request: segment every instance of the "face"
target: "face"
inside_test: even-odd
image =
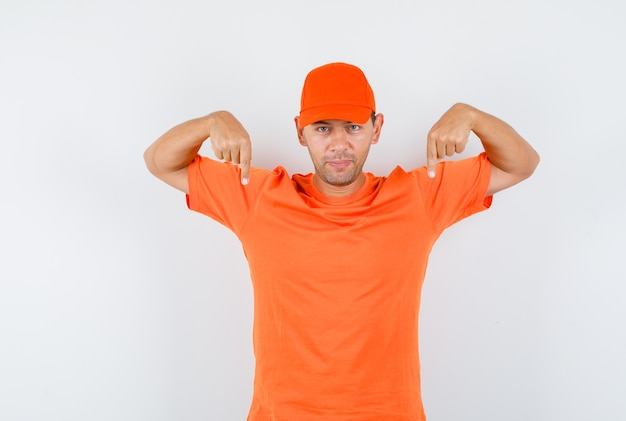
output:
[[[315,184],[321,192],[329,196],[344,196],[354,193],[361,187],[365,180],[362,169],[368,155],[370,146],[378,142],[383,121],[383,116],[378,114],[374,123],[370,120],[363,124],[359,124],[341,120],[326,120],[314,123],[302,128],[299,124],[299,118],[295,119],[299,140],[302,145],[307,147],[315,168]]]

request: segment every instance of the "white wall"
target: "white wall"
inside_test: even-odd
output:
[[[493,208],[447,230],[434,250],[424,292],[421,325],[424,400],[430,420],[530,421],[626,420],[626,330],[624,244],[626,206],[624,162],[626,8],[621,0],[571,1],[314,1],[48,1],[3,0],[0,6],[0,247],[0,420],[47,420],[245,420],[251,394],[253,359],[251,348],[252,299],[245,260],[234,235],[210,220],[186,210],[183,196],[150,176],[143,166],[142,151],[160,134],[177,123],[219,109],[229,109],[242,120],[253,138],[255,166],[271,168],[281,163],[294,173],[312,170],[306,150],[299,146],[292,127],[304,75],[313,67],[334,60],[353,62],[363,68],[376,92],[379,109],[387,118],[381,142],[373,148],[367,170],[383,174],[397,164],[410,167],[424,164],[425,136],[432,123],[454,102],[465,101],[506,119],[540,151],[543,161],[532,179],[496,196]],[[470,154],[480,151],[476,139]]]

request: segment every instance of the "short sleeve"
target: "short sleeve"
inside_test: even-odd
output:
[[[189,209],[208,216],[237,233],[245,223],[258,194],[259,186],[264,170],[251,169],[250,184],[243,186],[240,181],[241,177],[239,167],[232,164],[217,161],[198,155],[188,167],[188,179],[189,191],[186,197],[187,205]]]
[[[445,161],[438,164],[436,170],[436,177],[432,179],[428,177],[426,167],[419,168],[411,172],[417,180],[424,203],[432,217],[434,226],[437,232],[441,233],[446,228],[471,215],[487,209],[491,206],[493,196],[487,196],[491,172],[491,165],[485,153],[481,153],[480,155],[458,161]]]

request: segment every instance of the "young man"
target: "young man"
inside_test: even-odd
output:
[[[430,130],[427,141],[427,165],[407,172],[398,167],[385,178],[361,171],[371,145],[379,141],[384,118],[376,112],[374,94],[364,74],[357,67],[343,63],[331,63],[312,70],[307,76],[302,93],[300,114],[294,119],[299,142],[308,149],[315,168],[315,174],[289,176],[281,166],[272,171],[250,167],[251,143],[247,132],[231,113],[219,111],[174,127],[154,142],[145,153],[146,165],[155,176],[187,194],[188,208],[203,213],[230,228],[242,242],[254,287],[254,348],[256,363],[253,399],[248,420],[253,421],[371,420],[416,421],[425,420],[420,394],[420,371],[418,353],[418,316],[421,288],[431,247],[446,227],[491,205],[492,195],[529,177],[539,162],[537,152],[506,123],[465,104],[455,104]],[[477,134],[486,152],[457,162],[439,162],[442,158],[464,151],[470,132]],[[225,163],[197,155],[202,143],[209,138],[216,157]]]

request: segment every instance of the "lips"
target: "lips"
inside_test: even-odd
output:
[[[326,162],[328,165],[334,168],[344,168],[349,166],[352,164],[352,160],[332,160]]]
[[[327,165],[333,168],[340,169],[348,167],[352,164],[356,162],[356,157],[349,154],[338,154],[332,155],[327,157],[324,161]]]

